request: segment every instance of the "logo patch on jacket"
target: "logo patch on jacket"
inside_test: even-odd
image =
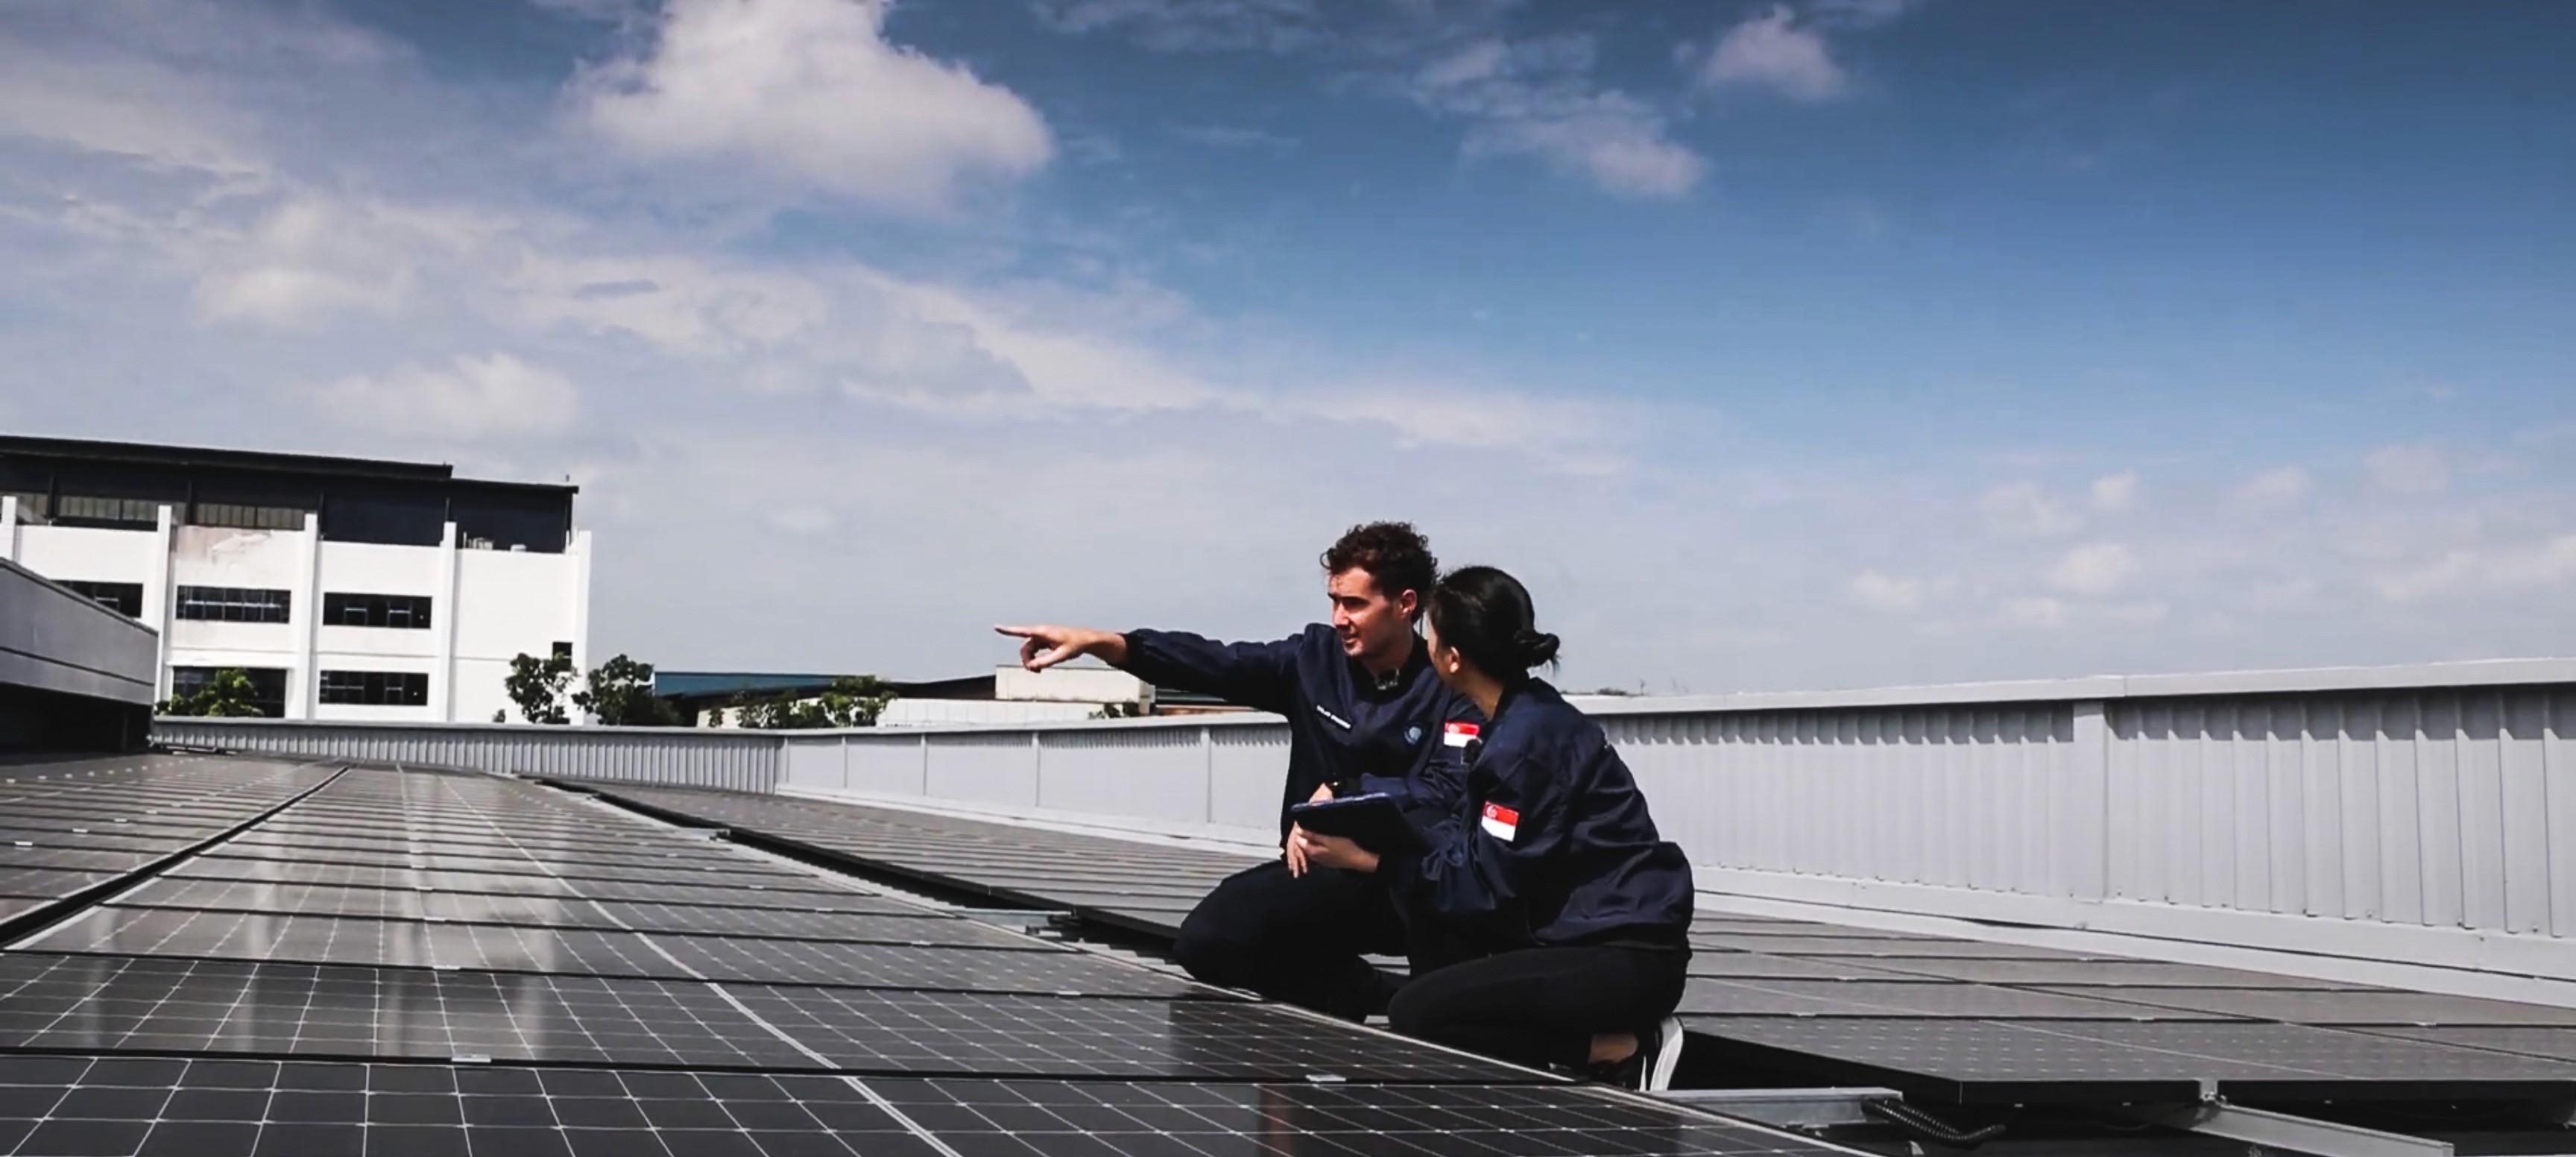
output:
[[[1422,736],[1422,728],[1418,725],[1408,726],[1405,736],[1405,740],[1408,745],[1418,744]]]
[[[1516,837],[1518,817],[1517,811],[1488,801],[1483,807],[1481,826],[1485,832],[1506,843],[1512,842]]]
[[[1444,724],[1444,745],[1452,747],[1464,747],[1478,738],[1480,731],[1478,724],[1465,722],[1454,721]]]

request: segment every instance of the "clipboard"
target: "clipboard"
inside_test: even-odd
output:
[[[1392,798],[1379,792],[1298,804],[1287,809],[1290,819],[1310,832],[1347,838],[1365,849],[1380,853],[1418,848],[1422,843]]]

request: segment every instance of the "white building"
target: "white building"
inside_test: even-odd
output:
[[[0,555],[118,609],[160,631],[159,698],[189,691],[218,669],[249,671],[264,709],[287,718],[484,722],[511,708],[503,684],[513,656],[561,653],[586,669],[590,535],[571,526],[572,487],[459,479],[448,466],[0,436]]]

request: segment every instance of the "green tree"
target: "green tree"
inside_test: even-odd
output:
[[[737,695],[733,703],[739,727],[754,729],[803,729],[873,727],[886,706],[898,695],[878,676],[837,676],[824,692],[811,697]]]
[[[584,689],[571,696],[575,706],[593,715],[601,724],[628,726],[679,726],[683,723],[670,703],[652,694],[654,667],[619,654],[590,672]]]
[[[156,711],[161,715],[204,717],[252,717],[264,714],[254,703],[257,692],[246,671],[235,667],[216,671],[190,695],[177,695],[156,705]]]
[[[513,659],[505,684],[506,694],[518,708],[523,719],[531,723],[560,725],[570,722],[564,703],[566,690],[576,671],[568,656],[556,655],[542,660],[522,652]]]

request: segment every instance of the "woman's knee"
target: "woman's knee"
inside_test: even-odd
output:
[[[1449,1018],[1443,1015],[1443,1002],[1437,986],[1427,985],[1418,978],[1396,989],[1386,1009],[1390,1028],[1398,1034],[1423,1039],[1440,1040],[1440,1031]]]

